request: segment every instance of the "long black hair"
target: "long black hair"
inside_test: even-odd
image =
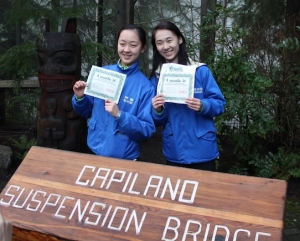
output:
[[[174,23],[167,21],[162,21],[154,28],[152,32],[151,43],[153,48],[153,52],[152,69],[150,77],[152,77],[159,66],[160,66],[164,63],[166,63],[165,59],[160,55],[156,47],[155,39],[155,35],[158,29],[159,30],[169,30],[173,32],[177,37],[182,39],[182,43],[179,45],[178,60],[178,64],[186,65],[190,63],[187,52],[186,47],[186,41],[183,35],[179,29]]]

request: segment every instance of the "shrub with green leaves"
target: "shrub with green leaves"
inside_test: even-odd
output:
[[[275,178],[287,180],[292,177],[300,178],[300,163],[299,159],[300,159],[299,151],[295,150],[296,151],[292,152],[288,149],[280,147],[278,153],[274,154],[275,153],[270,152],[263,157],[260,158],[249,163],[254,165],[257,171],[256,172],[258,176],[270,178]]]
[[[10,138],[11,143],[12,141],[13,146],[17,148],[20,151],[16,151],[14,154],[18,159],[23,160],[27,153],[30,149],[33,146],[37,145],[37,142],[35,138],[33,138],[29,140],[27,136],[27,135],[24,134],[20,136],[19,140],[14,139]]]
[[[300,58],[298,43],[295,39],[290,40],[267,36],[271,34],[279,34],[281,30],[278,26],[266,29],[258,28],[254,31],[250,28],[242,28],[233,22],[230,27],[223,26],[224,18],[231,18],[234,13],[234,9],[226,9],[217,6],[215,11],[208,14],[208,20],[211,15],[217,17],[216,23],[213,27],[216,31],[215,50],[207,61],[227,101],[225,113],[215,119],[219,136],[222,136],[220,144],[221,148],[231,148],[232,157],[234,161],[229,171],[236,174],[251,175],[284,179],[288,180],[291,176],[299,178],[299,170],[300,154],[295,147],[296,141],[300,139],[299,131],[300,97],[299,71],[296,71]],[[206,24],[204,20],[200,26],[203,36],[211,31],[212,26]],[[290,53],[291,49],[298,51],[298,55]],[[287,60],[287,56],[292,57]]]

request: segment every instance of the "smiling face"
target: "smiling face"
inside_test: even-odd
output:
[[[142,47],[142,43],[136,30],[126,29],[121,32],[119,37],[118,40],[118,45],[117,50],[118,48],[118,54],[121,60],[121,65],[124,66],[130,66],[135,62],[136,62],[139,57],[141,53],[143,53],[146,47],[146,46]]]
[[[155,34],[155,43],[157,50],[162,57],[164,58],[167,63],[178,63],[178,58],[179,46],[182,42],[182,39],[180,38],[170,30],[162,29],[161,30],[157,30]]]

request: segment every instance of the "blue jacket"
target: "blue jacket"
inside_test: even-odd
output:
[[[87,143],[89,147],[95,154],[104,156],[132,160],[138,158],[140,154],[139,145],[139,141],[147,139],[151,137],[155,131],[155,126],[152,118],[150,114],[151,110],[151,102],[155,91],[149,80],[139,69],[139,62],[137,62],[124,71],[118,64],[103,67],[127,75],[125,82],[119,101],[118,106],[121,112],[121,117],[115,118],[105,110],[105,100],[87,95],[79,101],[73,96],[72,101],[73,107],[76,112],[88,120],[88,132]]]
[[[183,164],[197,163],[210,161],[216,159],[219,155],[217,144],[216,128],[215,128],[213,118],[225,112],[224,111],[226,101],[210,71],[206,65],[197,68],[195,75],[194,98],[199,98],[202,102],[203,106],[201,112],[197,112],[191,109],[185,104],[179,104],[167,102],[165,104],[162,112],[158,113],[152,108],[151,114],[157,126],[165,126],[164,130],[162,131],[163,145],[163,153],[166,159],[172,162]],[[157,76],[152,76],[150,80],[156,89],[157,88],[158,80]]]

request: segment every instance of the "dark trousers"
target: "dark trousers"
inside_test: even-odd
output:
[[[176,163],[166,160],[166,164],[170,166],[175,166],[189,168],[201,170],[214,171],[216,171],[216,164],[215,160],[206,162],[198,163],[186,164],[182,164]]]

